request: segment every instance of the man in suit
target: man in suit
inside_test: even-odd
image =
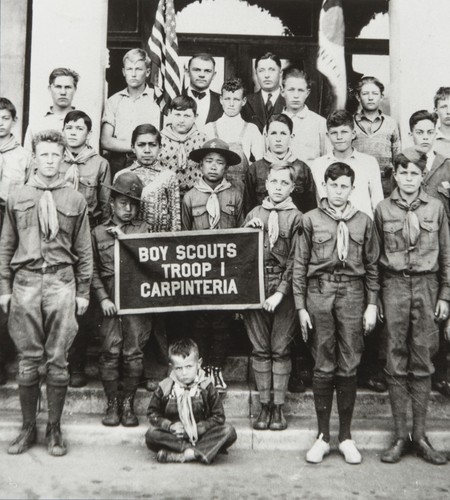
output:
[[[215,121],[222,116],[223,110],[220,101],[220,94],[209,90],[212,80],[216,74],[214,57],[207,53],[197,53],[189,61],[186,72],[189,78],[189,86],[183,93],[193,98],[197,104],[197,114],[196,123],[197,127],[201,132],[207,123]]]
[[[277,55],[268,52],[256,59],[255,66],[256,76],[260,89],[258,92],[248,95],[246,104],[242,111],[242,116],[245,120],[253,123],[258,126],[261,134],[267,121],[272,115],[281,113],[285,105],[285,101],[280,92],[281,61]]]

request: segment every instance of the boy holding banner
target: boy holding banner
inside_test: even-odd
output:
[[[194,187],[184,196],[182,204],[182,230],[230,229],[240,227],[243,221],[243,197],[241,191],[225,179],[227,167],[238,164],[241,160],[239,155],[231,150],[226,142],[216,138],[207,142],[200,148],[193,151],[189,154],[190,159],[199,163],[202,175]],[[194,322],[194,333],[195,339],[200,346],[200,351],[207,364],[205,371],[212,376],[216,387],[220,390],[226,390],[227,386],[223,378],[222,369],[226,356],[229,342],[228,325],[229,315],[220,311],[197,313]]]
[[[116,426],[120,424],[129,427],[138,425],[139,423],[134,411],[134,398],[143,370],[143,354],[142,350],[150,335],[152,327],[152,316],[147,314],[143,315],[124,315],[119,317],[114,302],[114,254],[115,236],[119,233],[129,234],[150,232],[146,222],[135,220],[138,213],[143,184],[134,172],[124,172],[116,178],[112,187],[107,186],[111,193],[111,217],[92,231],[92,244],[94,256],[94,267],[92,289],[97,297],[104,317],[100,331],[103,340],[99,364],[100,375],[107,398],[107,409],[101,423],[106,426]],[[118,387],[119,383],[119,363],[121,356],[123,360],[123,399],[119,401]]]
[[[247,215],[245,227],[261,228],[264,232],[264,275],[266,298],[262,310],[247,311],[244,318],[247,332],[253,346],[252,360],[254,373],[261,404],[261,411],[253,427],[259,430],[285,430],[287,426],[283,413],[283,407],[291,369],[290,351],[289,347],[295,331],[296,315],[291,283],[292,275],[292,258],[291,247],[300,227],[302,213],[295,207],[290,194],[295,190],[295,166],[287,163],[283,165],[272,165],[266,181],[268,197]],[[274,407],[270,407],[270,393],[273,377]]]

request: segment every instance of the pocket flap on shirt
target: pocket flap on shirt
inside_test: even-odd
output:
[[[81,184],[88,187],[97,187],[98,184],[96,180],[91,179],[84,177],[80,177],[79,181],[80,183]]]
[[[235,206],[233,205],[228,205],[221,207],[221,211],[229,215],[234,216],[235,214]]]
[[[437,191],[441,194],[445,196],[446,198],[450,198],[450,190],[440,185],[439,187],[438,185]]]
[[[72,208],[63,207],[65,208],[63,208],[57,207],[57,211],[61,214],[67,217],[74,217],[78,216],[80,212],[77,211]]]
[[[390,222],[385,222],[383,225],[383,231],[387,232],[388,233],[394,233],[403,229],[403,222],[401,221],[388,221]]]
[[[437,221],[427,220],[423,220],[425,221],[420,221],[420,227],[429,232],[433,232],[438,231],[439,227],[439,225]]]
[[[360,245],[362,245],[364,241],[364,234],[354,234],[350,233],[350,238],[355,242]]]
[[[195,218],[196,217],[203,215],[206,211],[206,206],[204,205],[200,206],[193,206],[192,209],[192,214]]]
[[[36,205],[36,202],[33,200],[24,200],[26,201],[21,201],[16,203],[14,206],[14,210],[21,211],[26,211],[32,208]]]
[[[97,244],[99,250],[105,250],[113,246],[114,246],[115,242],[114,238],[113,240],[100,243]]]
[[[332,237],[331,233],[325,232],[320,232],[312,235],[312,241],[315,243],[325,243],[325,242],[330,240]]]

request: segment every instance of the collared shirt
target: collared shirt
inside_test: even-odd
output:
[[[215,122],[208,123],[204,128],[204,132],[207,140],[210,140],[219,137],[230,145],[234,143],[241,144],[243,152],[249,161],[251,153],[256,160],[261,159],[264,154],[264,142],[263,137],[258,128],[255,124],[244,121],[240,114],[233,117],[230,117],[225,114]],[[217,129],[217,135],[215,132]]]
[[[102,123],[108,123],[114,128],[113,137],[127,141],[131,144],[132,131],[140,124],[153,124],[159,131],[160,127],[160,107],[155,103],[154,91],[146,85],[144,91],[138,96],[130,96],[127,88],[115,94],[109,98],[106,103],[102,119]]]
[[[31,152],[32,150],[32,140],[35,135],[39,132],[45,130],[53,129],[58,131],[62,131],[64,124],[64,120],[68,112],[75,110],[73,106],[65,113],[61,114],[57,114],[53,112],[53,107],[50,107],[46,113],[42,116],[38,118],[31,121],[27,129],[24,141],[24,148]]]
[[[92,232],[92,244],[94,260],[94,265],[92,283],[92,288],[99,302],[108,298],[114,301],[114,297],[110,297],[104,281],[114,276],[114,256],[115,236],[108,231],[109,228],[117,226],[110,217],[108,220],[95,228]],[[143,221],[133,220],[119,227],[124,234],[136,234],[149,232],[149,226]]]
[[[191,97],[196,101],[197,105],[197,117],[195,122],[199,130],[203,131],[205,126],[209,111],[211,103],[211,95],[209,89],[205,90],[205,96],[201,99],[193,95],[191,87],[187,88],[187,95]]]
[[[446,158],[440,154],[436,154],[431,170],[426,172],[423,180],[422,187],[427,194],[441,200],[444,206],[450,226],[450,158]]]
[[[0,206],[4,207],[8,198],[9,194],[14,192],[20,187],[24,185],[30,176],[32,161],[31,154],[27,150],[20,146],[15,147],[15,148],[0,154]]]
[[[327,136],[326,121],[323,117],[312,111],[305,105],[303,109],[296,114],[289,112],[286,108],[282,111],[293,120],[293,136],[290,147],[296,157],[310,165],[313,160],[331,151],[331,145]]]
[[[450,158],[450,137],[446,136],[443,135],[441,129],[439,128],[438,127],[437,131],[433,149],[436,153],[441,155],[446,158]]]
[[[209,217],[206,206],[211,193],[205,193],[198,190],[194,187],[184,196],[181,209],[182,227],[183,230],[203,230],[210,229]],[[229,188],[219,192],[217,196],[221,210],[220,219],[216,229],[223,229],[236,228],[241,226],[244,220],[243,205],[243,198],[241,190],[232,185]]]
[[[436,157],[436,153],[434,151],[430,151],[426,156],[427,156],[426,168],[427,172],[430,172],[431,170]]]
[[[261,88],[261,92],[264,104],[266,107],[269,95],[270,92],[271,96],[272,105],[274,105],[278,98],[280,94],[280,89],[278,86],[278,88],[274,90],[269,92],[262,89]]]
[[[76,282],[77,296],[89,298],[89,290],[93,267],[91,242],[89,230],[87,203],[81,194],[69,187],[62,187],[51,191],[57,211],[59,228],[56,238],[51,241],[45,241],[38,221],[39,202],[45,190],[26,185],[10,195],[8,200],[0,244],[0,294],[11,294],[14,274],[19,269],[38,270],[45,266],[53,266],[63,264],[73,265]]]
[[[400,192],[396,188],[391,195],[380,203],[375,212],[375,222],[378,232],[381,237],[381,254],[379,264],[382,270],[397,272],[405,272],[409,274],[428,273],[439,273],[440,290],[439,299],[450,301],[450,242],[449,229],[443,206],[441,201],[430,196],[421,189],[419,193],[420,204],[414,211],[419,221],[420,227],[419,239],[415,247],[410,248],[403,234],[403,227],[407,214],[407,210],[400,207],[396,201],[400,199]]]
[[[364,212],[373,219],[373,212],[380,201],[384,199],[381,181],[380,169],[376,159],[373,157],[359,152],[354,149],[346,159],[337,159],[333,153],[328,154],[317,159],[312,164],[311,169],[316,186],[318,202],[326,196],[326,191],[323,185],[325,171],[333,162],[342,162],[347,164],[354,170],[355,174],[354,188],[350,196],[349,200],[355,208]]]
[[[345,221],[349,232],[349,243],[348,256],[344,266],[339,259],[337,249],[337,234],[338,222],[331,217],[320,207],[304,214],[302,221],[303,232],[298,238],[296,243],[293,273],[293,288],[295,303],[298,310],[306,308],[307,283],[309,278],[318,277],[322,274],[327,273],[364,278],[368,304],[376,304],[379,290],[378,275],[378,261],[380,252],[378,239],[372,220],[361,211],[357,211],[349,220]]]
[[[263,257],[265,266],[275,266],[280,267],[285,271],[281,274],[277,290],[285,295],[292,291],[292,277],[293,255],[291,251],[299,230],[302,216],[301,212],[295,209],[283,210],[278,211],[279,236],[272,249],[270,247],[268,229],[268,225],[269,217],[271,212],[260,205],[256,207],[247,214],[243,226],[253,218],[258,218],[264,223],[264,240]]]

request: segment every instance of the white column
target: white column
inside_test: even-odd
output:
[[[400,124],[403,142],[405,146],[412,145],[408,136],[409,129],[408,122],[411,113],[421,109],[434,110],[433,98],[436,91],[440,86],[450,86],[450,31],[449,27],[450,13],[450,0],[390,0],[389,5],[390,29],[391,102],[391,112]]]
[[[48,76],[55,67],[68,67],[80,74],[80,80],[73,104],[76,108],[85,111],[93,120],[93,134],[91,143],[96,149],[99,143],[100,123],[104,100],[105,71],[107,58],[107,22],[108,0],[33,0],[33,9],[30,96],[30,117],[37,116],[45,113],[51,103],[48,87]]]
[[[27,10],[27,0],[1,0],[0,19],[0,95],[9,99],[16,106],[18,117],[17,122],[13,133],[20,142],[22,137],[22,126],[24,95],[24,85],[26,38]]]

